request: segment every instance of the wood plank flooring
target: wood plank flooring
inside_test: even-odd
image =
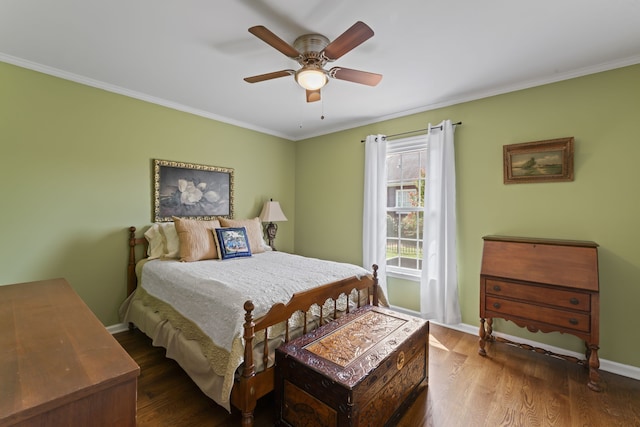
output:
[[[488,357],[484,358],[477,354],[477,337],[432,324],[430,340],[429,386],[423,388],[398,425],[407,427],[534,426],[640,426],[640,381],[601,371],[602,393],[594,393],[586,387],[587,370],[579,365],[499,343],[487,345]],[[164,349],[153,347],[150,340],[141,331],[135,330],[115,334],[116,338],[141,367],[138,388],[138,427],[240,426],[240,415],[236,412],[229,414],[204,395],[175,362],[164,357]],[[273,426],[275,413],[272,395],[268,395],[259,402],[256,414],[256,427]]]

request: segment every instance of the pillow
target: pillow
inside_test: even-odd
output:
[[[163,239],[163,247],[164,253],[161,258],[166,259],[175,259],[180,258],[180,251],[178,234],[177,233],[174,222],[168,222],[164,223],[157,223],[158,226]]]
[[[227,228],[217,228],[212,230],[216,237],[217,248],[221,259],[226,259],[240,257],[247,257],[252,255],[251,251],[250,242],[247,236],[247,232],[245,227],[229,227]]]
[[[187,262],[218,258],[215,242],[211,230],[220,227],[220,222],[216,220],[209,221],[188,219],[173,217],[179,241],[180,261]]]
[[[252,218],[254,219],[235,220],[220,218],[221,227],[245,227],[247,236],[251,247],[252,253],[260,253],[265,251],[265,242],[264,244],[262,226],[258,217]]]
[[[148,243],[147,255],[148,259],[156,259],[161,258],[164,254],[164,240],[162,235],[160,232],[160,227],[158,223],[152,224],[150,228],[144,233],[144,237],[145,237]]]

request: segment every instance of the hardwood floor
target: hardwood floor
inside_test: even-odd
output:
[[[399,425],[408,427],[503,426],[640,426],[640,381],[601,371],[602,393],[595,393],[587,388],[587,370],[581,366],[547,356],[498,343],[488,344],[486,358],[477,355],[477,337],[431,324],[429,386],[424,388],[404,415]],[[229,414],[204,395],[173,360],[165,358],[163,349],[153,347],[150,340],[141,331],[136,330],[115,334],[116,338],[141,367],[138,388],[138,427],[223,426],[240,426],[240,417],[238,413]],[[261,400],[256,411],[256,427],[274,425],[273,398],[269,395]]]

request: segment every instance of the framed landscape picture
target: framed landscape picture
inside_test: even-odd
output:
[[[203,165],[154,159],[153,163],[154,173],[154,192],[153,196],[154,206],[154,222],[172,221],[172,216],[203,220],[211,220],[217,217],[233,218],[233,196],[234,170],[230,168]]]
[[[569,137],[515,144],[503,146],[504,184],[544,182],[573,181],[574,177],[573,161],[574,147],[574,137]]]

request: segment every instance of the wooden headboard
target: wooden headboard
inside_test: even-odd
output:
[[[137,278],[135,270],[136,262],[137,262],[135,249],[137,245],[143,245],[144,250],[141,259],[147,257],[148,241],[143,237],[136,237],[136,227],[132,226],[129,229],[129,258],[127,272],[127,296],[131,295],[137,286]]]

